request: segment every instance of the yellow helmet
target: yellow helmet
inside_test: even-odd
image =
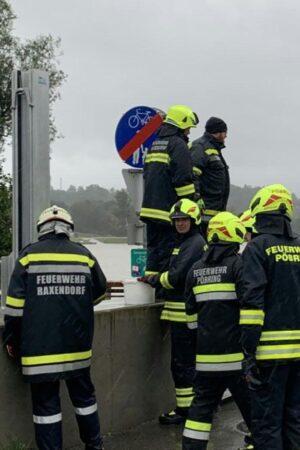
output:
[[[229,212],[221,212],[216,215],[209,221],[207,233],[207,237],[208,243],[236,243],[240,244],[244,242],[244,238],[246,234],[246,228],[238,217]]]
[[[193,112],[190,108],[184,105],[175,105],[171,106],[167,112],[164,122],[175,126],[183,130],[188,128],[195,127],[199,122],[197,114]]]
[[[269,185],[262,188],[257,192],[250,203],[251,214],[254,218],[257,214],[268,213],[273,213],[283,214],[291,219],[293,212],[294,207],[291,193],[286,187],[281,184],[272,184],[274,185]]]
[[[251,210],[249,209],[245,211],[239,216],[240,220],[247,230],[248,229],[252,231],[250,232],[256,232],[255,225],[254,227],[255,222],[255,218],[251,215]]]
[[[194,220],[195,224],[199,225],[201,221],[201,216],[198,204],[188,199],[185,198],[180,200],[172,206],[170,213],[170,216],[171,220],[177,219],[180,218],[189,218],[193,220]]]
[[[74,224],[73,220],[71,216],[66,210],[61,207],[54,205],[46,209],[41,213],[37,222],[37,229],[39,230],[40,226],[50,221],[56,220],[61,221],[62,221],[68,224],[74,229]]]

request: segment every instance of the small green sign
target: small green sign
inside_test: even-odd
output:
[[[147,260],[147,250],[142,248],[143,249],[132,249],[131,252],[131,276],[134,277],[141,277],[145,275],[145,272]]]

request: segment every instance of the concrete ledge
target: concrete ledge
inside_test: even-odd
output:
[[[96,388],[100,412],[101,427],[103,433],[124,431],[141,423],[157,418],[160,413],[173,407],[175,400],[173,384],[170,371],[170,354],[169,331],[165,323],[159,320],[161,307],[158,303],[99,312],[95,313],[95,334],[94,338],[92,376]],[[6,357],[6,353],[3,349],[0,353],[1,377],[0,402],[0,441],[4,446],[13,435],[25,443],[33,442],[33,432],[32,417],[29,388],[22,380],[20,370],[13,361]],[[80,444],[77,426],[72,406],[67,396],[65,386],[61,382],[64,438],[64,448],[69,448]]]

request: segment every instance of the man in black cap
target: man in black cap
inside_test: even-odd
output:
[[[192,143],[191,152],[196,189],[204,203],[202,211],[202,224],[201,224],[203,235],[206,239],[207,226],[210,219],[219,212],[227,210],[226,209],[230,188],[230,183],[228,167],[224,159],[221,151],[225,146],[225,141],[227,134],[227,125],[222,119],[215,117],[210,117],[206,123],[205,128],[205,132],[203,136]]]

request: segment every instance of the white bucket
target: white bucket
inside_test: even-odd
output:
[[[155,289],[148,284],[142,282],[136,281],[138,280],[131,278],[133,279],[128,279],[123,281],[124,285],[124,296],[125,304],[132,305],[145,304],[154,303],[155,299]]]

